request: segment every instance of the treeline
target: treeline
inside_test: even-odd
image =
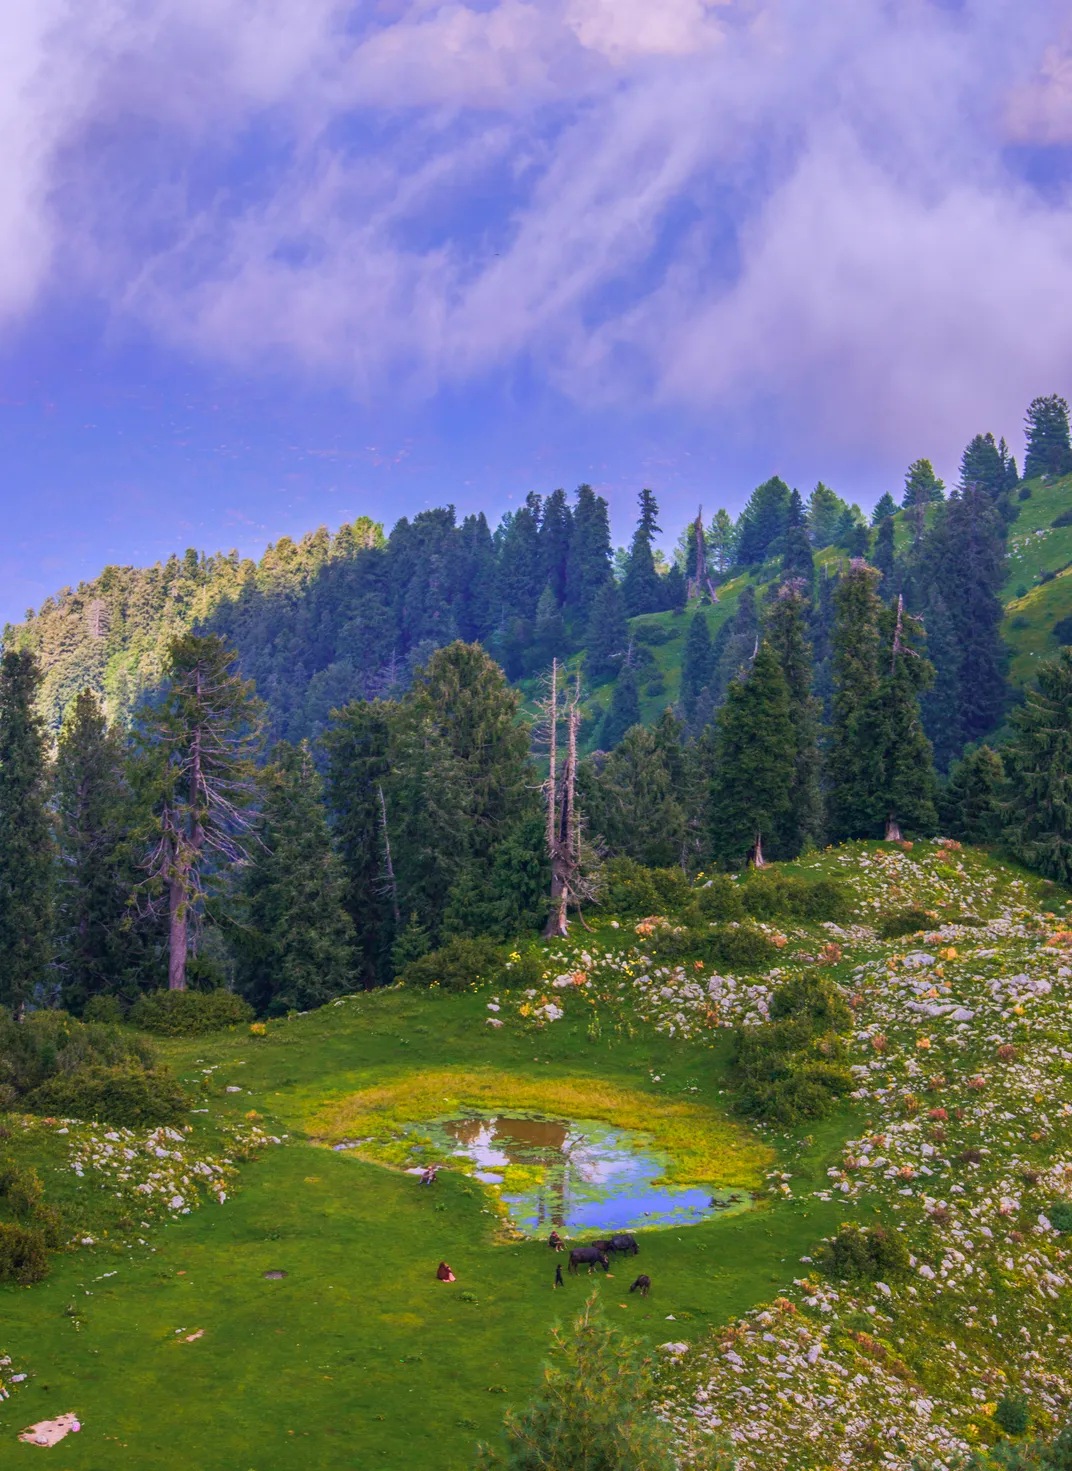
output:
[[[149,569],[108,567],[97,579],[62,591],[5,633],[5,648],[33,651],[42,670],[41,713],[56,734],[81,690],[92,688],[111,722],[126,725],[161,682],[171,640],[185,631],[218,632],[237,650],[240,668],[262,695],[268,739],[316,739],[327,729],[333,710],[354,699],[397,698],[435,650],[456,640],[480,642],[515,682],[537,675],[555,658],[582,656],[589,689],[614,681],[610,697],[583,732],[583,744],[612,748],[638,716],[640,688],[657,698],[661,683],[647,642],[661,632],[627,622],[641,614],[684,610],[689,598],[717,599],[720,584],[747,571],[758,584],[794,575],[807,583],[815,605],[809,629],[818,670],[817,691],[830,713],[832,592],[824,575],[815,583],[815,556],[834,548],[848,557],[867,557],[884,574],[883,599],[903,593],[909,611],[924,614],[936,677],[923,712],[941,770],[966,743],[991,730],[1000,718],[1004,697],[999,599],[1005,535],[1025,487],[1004,442],[978,434],[964,451],[959,485],[949,497],[926,459],[909,466],[900,503],[886,494],[869,519],[820,482],[805,500],[777,476],[756,489],[736,521],[724,509],[683,529],[669,563],[654,543],[661,534],[655,497],[645,489],[630,548],[612,549],[606,501],[589,487],[530,496],[492,530],[482,513],[457,521],[452,506],[401,519],[389,534],[365,517],[331,535],[323,527],[296,542],[283,537],[256,563],[232,553],[207,557],[192,550]],[[696,648],[681,695],[693,730],[707,723],[755,634],[758,616],[745,598],[731,627],[723,623],[708,671],[704,649]],[[1025,476],[1064,474],[1072,465],[1066,402],[1053,395],[1030,406]]]

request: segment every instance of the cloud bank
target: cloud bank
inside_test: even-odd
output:
[[[409,0],[357,5],[328,0],[19,0],[0,17],[0,320],[12,327],[61,293],[83,292],[181,352],[248,372],[267,364],[345,387],[367,406],[525,376],[601,411],[649,406],[770,423],[851,451],[867,446],[895,454],[924,438],[1014,425],[1033,394],[1072,387],[1072,36],[1052,0],[1014,9],[1003,0],[832,0],[820,7],[797,0],[471,0],[470,4]]]

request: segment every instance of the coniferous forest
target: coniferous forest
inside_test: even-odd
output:
[[[735,522],[723,509],[682,529],[672,561],[657,550],[660,508],[645,489],[629,548],[612,548],[606,502],[589,487],[530,497],[495,528],[445,507],[400,520],[388,535],[368,520],[274,545],[259,563],[190,553],[147,570],[109,567],[94,582],[61,593],[5,635],[0,694],[0,1005],[127,1009],[148,991],[228,988],[265,1015],[308,1010],[355,988],[380,986],[442,947],[564,928],[625,864],[686,873],[742,869],[854,838],[945,836],[1000,845],[1046,877],[1072,878],[1072,822],[1065,800],[1072,658],[1066,650],[1015,686],[1002,631],[1008,539],[1033,491],[1072,470],[1067,404],[1051,396],[1029,406],[1024,480],[1003,441],[979,434],[964,450],[958,483],[948,490],[922,458],[908,467],[900,502],[884,494],[869,519],[820,482],[806,499],[775,476],[755,490]],[[673,671],[657,656],[671,643],[680,651]]]

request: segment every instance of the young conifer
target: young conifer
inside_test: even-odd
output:
[[[0,660],[0,1004],[16,1010],[32,999],[46,983],[51,951],[52,881],[53,848],[47,809],[49,780],[45,730],[35,704],[42,677],[33,653],[13,649]]]
[[[731,684],[717,721],[715,768],[711,792],[710,832],[712,853],[723,863],[735,865],[748,861],[764,864],[764,841],[775,846],[778,834],[783,831],[791,810],[796,744],[790,712],[789,691],[779,660],[769,643],[760,642],[750,672]]]

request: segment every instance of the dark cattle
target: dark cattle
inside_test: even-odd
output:
[[[650,1287],[650,1277],[646,1274],[640,1274],[630,1287],[629,1292],[639,1291],[643,1296],[647,1297]]]
[[[596,1250],[608,1253],[613,1251],[612,1241],[608,1239],[594,1241],[591,1245]]]
[[[606,1253],[599,1250],[594,1247],[582,1247],[571,1250],[569,1258],[568,1271],[576,1276],[580,1265],[586,1265],[589,1273],[596,1264],[602,1266],[605,1272],[609,1272],[609,1258]]]
[[[610,1251],[619,1252],[626,1254],[636,1255],[639,1249],[635,1237],[628,1233],[616,1233],[610,1240]]]

